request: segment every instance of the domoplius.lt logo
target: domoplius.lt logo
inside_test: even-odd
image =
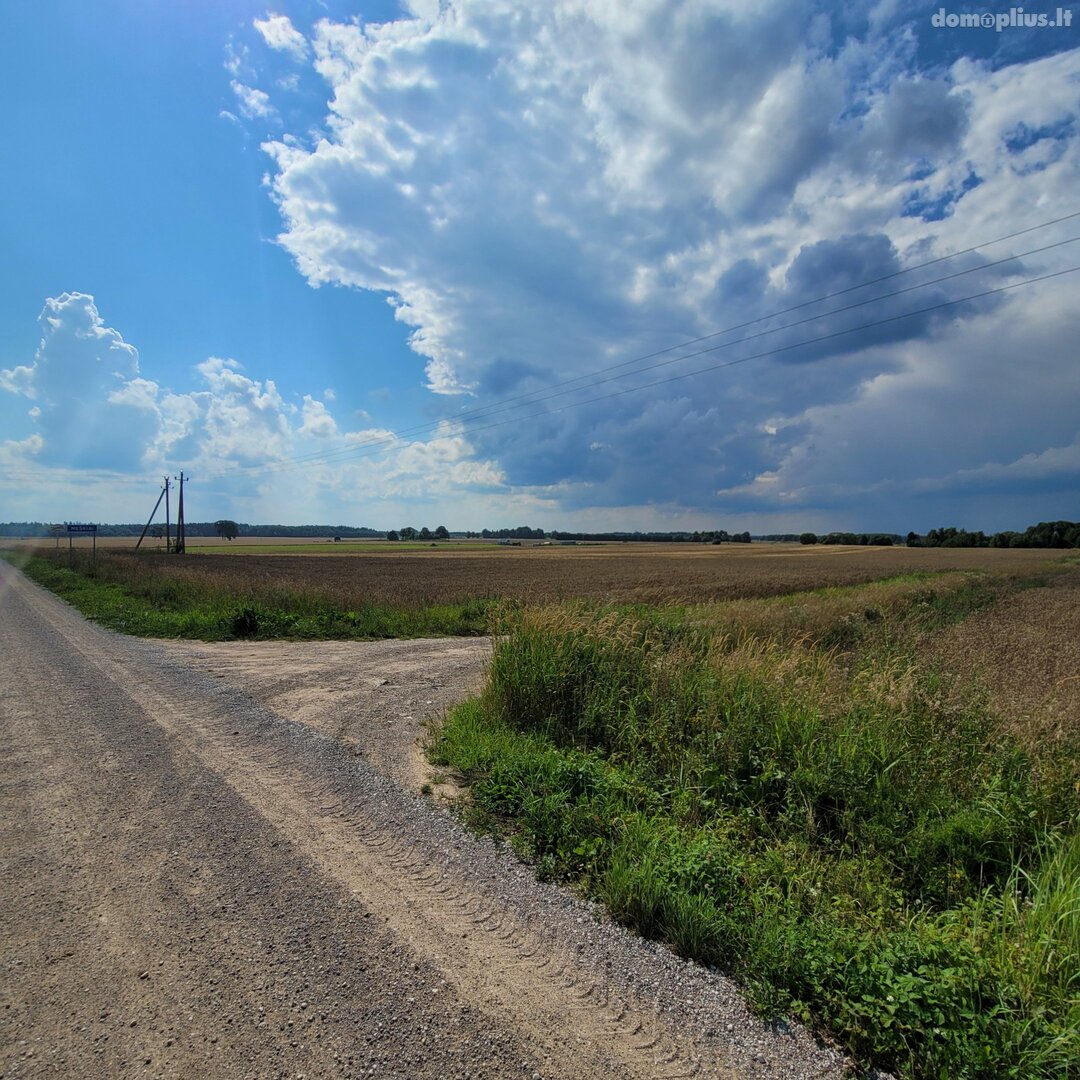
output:
[[[1055,12],[1030,12],[1021,7],[1012,7],[1006,12],[949,12],[940,7],[931,17],[931,24],[934,28],[957,29],[976,29],[993,30],[999,33],[1009,29],[1063,29],[1072,27],[1073,13],[1071,9],[1058,7]]]

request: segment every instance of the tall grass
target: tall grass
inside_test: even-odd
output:
[[[472,784],[471,814],[478,824],[503,830],[549,874],[574,879],[630,926],[742,978],[763,1010],[791,1013],[841,1036],[858,1056],[909,1077],[1066,1077],[1077,1071],[1080,860],[1075,761],[1047,761],[1001,729],[979,702],[913,662],[910,649],[919,636],[988,602],[984,579],[931,587],[919,580],[798,600],[805,610],[794,620],[775,600],[742,615],[740,632],[729,625],[730,611],[561,608],[517,613],[496,647],[484,694],[454,712],[432,748],[436,761],[458,768]]]

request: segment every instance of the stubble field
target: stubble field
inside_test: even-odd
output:
[[[278,552],[276,540],[269,538],[241,553],[208,544],[180,558],[152,552],[136,555],[118,546],[101,548],[142,575],[242,594],[290,591],[316,593],[347,608],[370,603],[410,607],[491,598],[538,602],[580,599],[630,603],[691,603],[770,596],[829,587],[861,584],[902,574],[981,570],[1026,573],[1069,554],[1044,550],[882,548],[761,543],[746,545],[630,544],[560,547],[441,546],[404,551],[395,544],[360,554],[339,552],[338,545],[322,545],[334,558]],[[66,550],[60,546],[59,564],[66,563]],[[37,549],[48,557],[53,548],[49,545]]]

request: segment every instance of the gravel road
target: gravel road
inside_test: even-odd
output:
[[[778,1030],[753,1019],[728,981],[606,923],[597,909],[534,878],[501,844],[470,837],[444,808],[408,789],[420,776],[413,746],[426,715],[471,686],[483,662],[481,642],[276,645],[277,677],[249,651],[129,639],[101,630],[0,562],[0,714],[4,743],[0,777],[0,1077],[421,1077],[460,1078],[828,1077],[848,1074],[844,1058],[797,1028]],[[332,685],[304,670],[338,672]]]

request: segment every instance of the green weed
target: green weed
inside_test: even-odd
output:
[[[431,749],[436,762],[456,768],[471,783],[470,819],[480,827],[502,831],[549,876],[564,878],[605,902],[618,919],[702,962],[719,965],[741,978],[762,1011],[790,1013],[841,1037],[858,1057],[907,1077],[1065,1077],[1077,1071],[1080,986],[1080,798],[1066,763],[1044,759],[998,726],[977,698],[950,693],[938,672],[920,670],[910,657],[918,637],[993,602],[1003,585],[971,576],[947,581],[894,583],[788,602],[766,601],[736,628],[723,608],[619,609],[575,606],[512,613],[495,648],[489,683],[482,695],[453,712]]]

